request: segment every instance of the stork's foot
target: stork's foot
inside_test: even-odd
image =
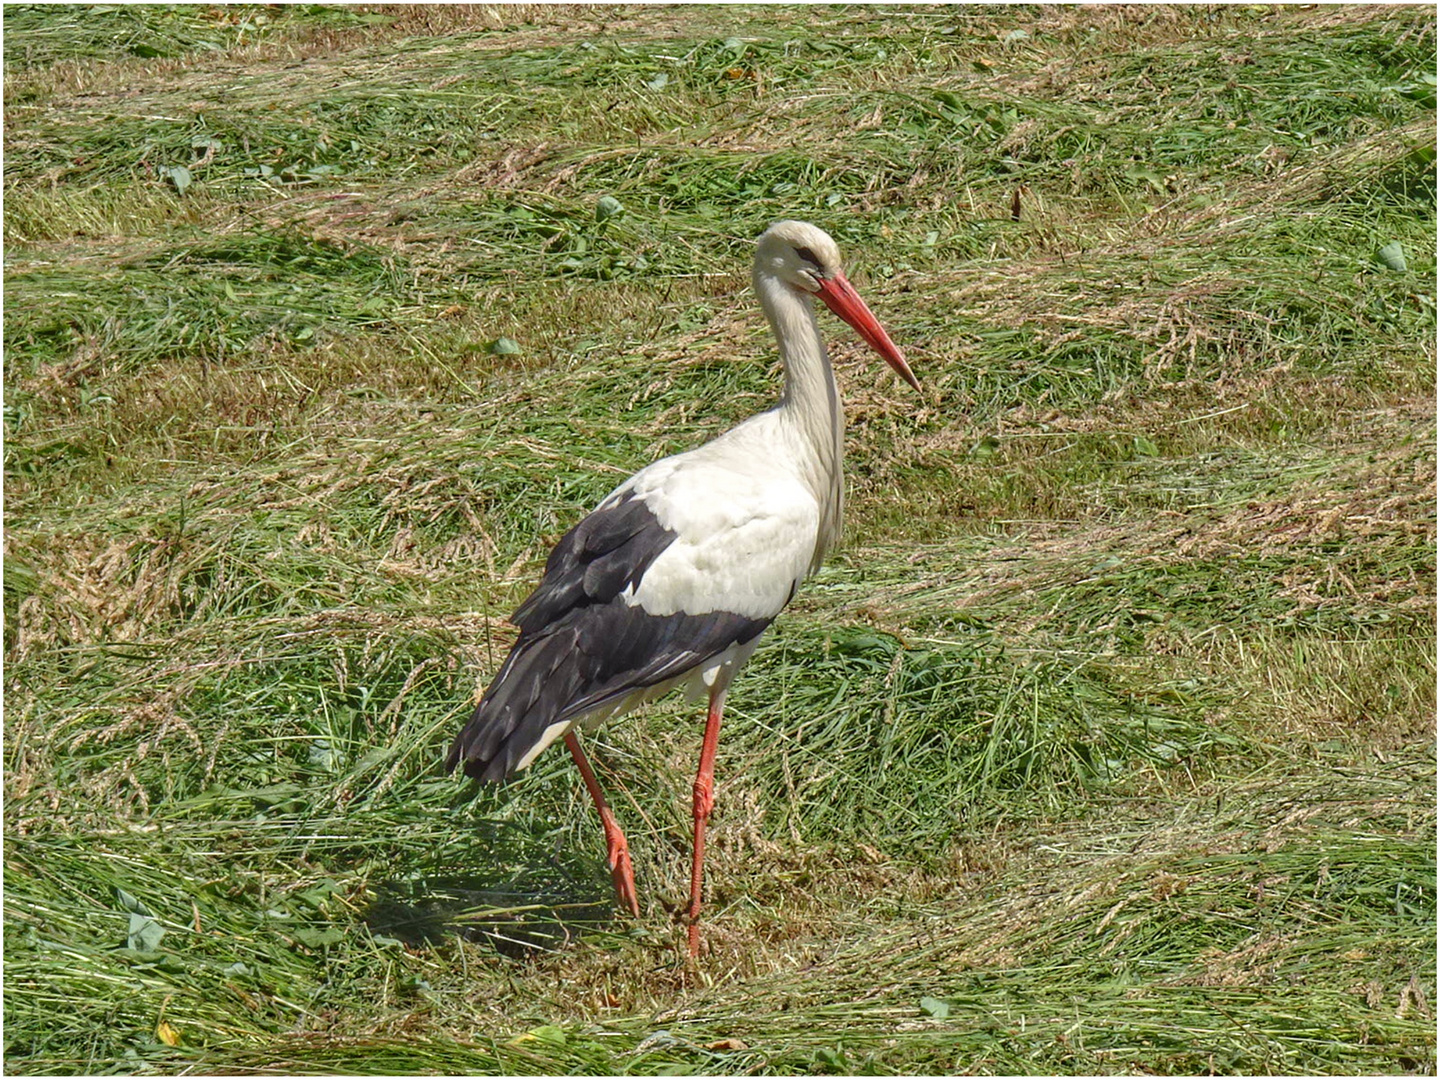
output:
[[[617,896],[622,906],[628,909],[633,916],[639,918],[640,910],[633,875],[633,866],[623,834],[618,834],[618,843],[612,841],[608,855],[608,861]]]

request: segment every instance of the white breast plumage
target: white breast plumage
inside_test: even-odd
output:
[[[662,527],[676,534],[673,542],[658,556],[624,599],[654,615],[724,611],[750,618],[772,619],[785,605],[809,569],[820,521],[820,508],[812,492],[795,475],[780,468],[740,472],[723,455],[695,453],[665,459],[645,469],[611,496],[616,499],[631,495],[642,500]]]

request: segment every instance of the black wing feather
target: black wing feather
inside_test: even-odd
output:
[[[681,612],[657,617],[626,603],[621,594],[640,580],[648,567],[674,540],[676,534],[662,527],[644,501],[631,495],[593,512],[567,533],[549,556],[541,583],[511,618],[522,633],[467,724],[455,739],[445,764],[448,772],[463,761],[465,774],[493,782],[510,774],[553,724],[596,710],[639,689],[656,686],[682,675],[734,645],[752,640],[771,622],[721,611],[692,615]]]
[[[663,528],[644,502],[632,494],[609,506],[595,510],[564,535],[548,557],[542,582],[514,613],[511,621],[524,632],[535,631],[557,620],[572,608],[611,601],[630,584],[637,584],[650,564],[674,541],[676,533]]]

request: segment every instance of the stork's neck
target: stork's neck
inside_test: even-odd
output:
[[[815,565],[838,537],[843,507],[842,449],[843,441],[843,413],[831,365],[814,314],[812,299],[774,276],[757,269],[753,283],[776,338],[785,372],[784,392],[775,410],[785,426],[796,435],[797,469],[822,506],[820,536],[815,559]]]

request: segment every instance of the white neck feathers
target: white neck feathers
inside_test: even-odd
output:
[[[754,287],[777,340],[785,372],[784,392],[775,410],[784,427],[795,435],[796,466],[802,480],[813,492],[821,508],[820,532],[812,570],[839,537],[843,508],[843,412],[831,365],[814,315],[812,298],[756,266]]]

